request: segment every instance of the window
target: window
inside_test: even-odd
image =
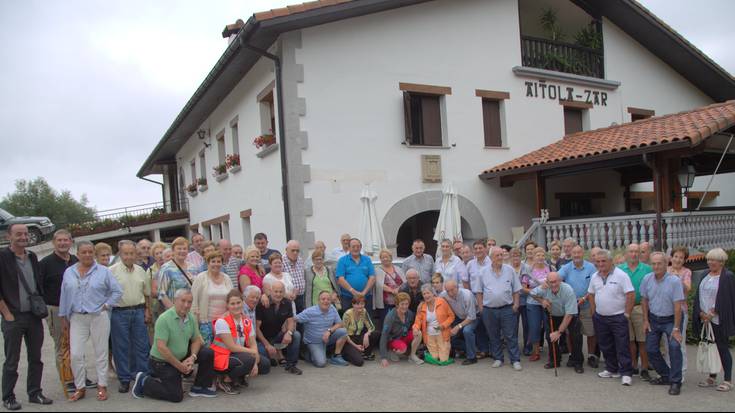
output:
[[[225,138],[224,131],[223,131],[217,136],[218,158],[218,165],[222,165],[225,164],[226,159],[226,155]]]
[[[651,117],[655,116],[655,111],[651,110],[631,107],[628,107],[628,112],[631,116],[631,122],[635,122],[641,120],[647,119]]]
[[[485,147],[503,147],[503,127],[502,123],[503,101],[510,98],[510,94],[506,92],[490,91],[477,89],[476,96],[482,98],[483,119],[484,129],[484,139]]]
[[[568,135],[583,131],[583,114],[582,110],[573,108],[565,107],[564,110],[564,115],[565,135]]]
[[[238,120],[237,118],[230,122],[230,123],[232,138],[232,148],[233,154],[239,154],[239,141]]]
[[[276,128],[275,115],[276,115],[274,101],[275,80],[273,81],[258,94],[257,99],[260,108],[261,130],[261,135],[275,135]]]
[[[441,116],[440,96],[434,95],[428,95],[404,92],[404,108],[406,119],[406,140],[410,145],[427,146],[443,146]]]
[[[205,153],[203,149],[199,154],[200,168],[200,177],[206,179],[207,174],[206,170],[206,166]]]
[[[190,162],[191,172],[191,177],[192,183],[197,183],[196,170],[196,164],[195,159],[192,159],[191,164]]]

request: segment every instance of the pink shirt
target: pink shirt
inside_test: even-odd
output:
[[[667,270],[668,273],[673,274],[681,278],[682,285],[686,283],[691,285],[692,272],[689,268],[683,267],[677,272],[670,266]],[[684,312],[688,311],[688,305],[686,299],[682,305],[682,311]]]
[[[254,270],[247,265],[244,265],[239,272],[240,275],[246,275],[250,279],[251,285],[256,286],[262,290],[263,286],[263,278]]]

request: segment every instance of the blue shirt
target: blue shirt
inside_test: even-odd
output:
[[[330,306],[327,312],[323,312],[320,307],[317,305],[307,308],[302,312],[295,316],[296,323],[304,324],[304,344],[314,344],[323,342],[322,338],[325,332],[334,325],[343,322],[334,306]]]
[[[512,267],[504,264],[499,274],[495,272],[492,266],[488,267],[482,271],[473,292],[483,294],[483,306],[493,308],[502,307],[513,304],[513,295],[517,293],[521,290],[521,286],[520,281]]]
[[[559,292],[555,294],[550,287],[548,288],[536,287],[530,294],[550,301],[552,306],[551,311],[552,315],[556,317],[562,317],[566,315],[578,315],[578,308],[574,290],[571,286],[565,283],[561,283]]]
[[[79,262],[65,270],[61,290],[61,296],[59,310],[59,317],[69,317],[74,313],[89,313],[93,314],[100,313],[105,304],[110,309],[116,305],[123,295],[122,289],[112,273],[108,268],[95,263],[83,279],[80,275],[78,270]]]
[[[558,272],[562,280],[573,288],[577,298],[582,298],[587,294],[592,277],[597,271],[595,265],[585,260],[583,263],[582,268],[577,268],[573,261],[564,265]],[[585,309],[589,308],[589,302],[585,302],[579,309]]]
[[[349,285],[354,289],[358,291],[364,290],[367,285],[369,278],[375,276],[375,271],[372,262],[368,256],[360,255],[359,263],[356,263],[352,256],[353,255],[346,255],[339,259],[336,269],[336,275],[338,279],[344,277]],[[341,289],[341,295],[345,297],[352,298],[352,294],[348,291]],[[367,296],[371,296],[369,292]]]
[[[674,315],[674,306],[675,302],[685,300],[682,283],[679,277],[671,274],[666,273],[661,281],[657,280],[654,273],[649,273],[643,280],[640,287],[641,297],[648,300],[649,312],[658,317],[669,317]]]

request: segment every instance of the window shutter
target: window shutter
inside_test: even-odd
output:
[[[482,99],[483,111],[484,128],[485,144],[486,147],[501,147],[502,143],[500,119],[500,102],[496,100]]]
[[[423,145],[430,146],[442,146],[443,144],[441,122],[441,113],[439,97],[437,96],[422,96],[421,100],[422,104],[423,138]]]
[[[568,135],[583,131],[582,111],[576,109],[564,108],[565,135]]]
[[[412,119],[411,100],[411,96],[409,92],[403,92],[403,101],[405,124],[405,143],[409,145],[413,143],[413,129],[412,127],[413,123]]]

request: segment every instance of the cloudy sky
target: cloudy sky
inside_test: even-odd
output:
[[[0,96],[3,105],[0,111],[0,197],[12,191],[16,180],[44,176],[56,189],[69,189],[77,197],[86,192],[91,205],[104,209],[161,201],[160,187],[138,179],[135,174],[151,151],[224,50],[226,43],[220,34],[225,25],[243,17],[244,21],[255,12],[295,3],[287,0],[219,0],[215,3],[196,0],[54,0],[1,0],[0,5]],[[691,2],[683,0],[643,0],[642,3],[731,73],[735,73],[735,52],[732,48],[735,31],[731,19],[735,11],[735,0],[703,0],[693,7]]]

